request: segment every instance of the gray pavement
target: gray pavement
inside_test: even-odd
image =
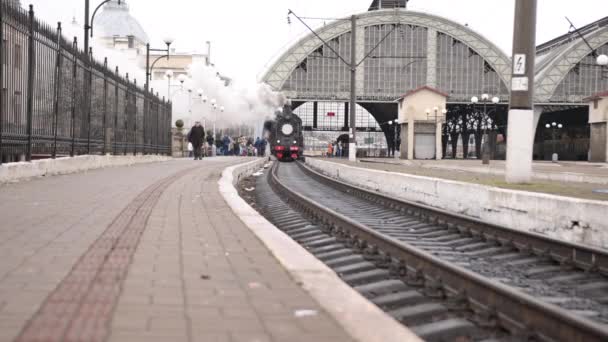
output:
[[[33,341],[43,337],[48,341],[273,341],[348,341],[352,340],[288,274],[270,253],[230,210],[219,193],[217,183],[223,168],[245,160],[234,158],[216,158],[196,163],[190,160],[98,170],[82,174],[53,177],[0,186],[0,337],[0,341]]]

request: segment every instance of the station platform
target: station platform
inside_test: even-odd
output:
[[[505,162],[492,160],[490,165],[482,165],[481,160],[416,160],[412,161],[389,158],[363,158],[354,163],[344,158],[318,158],[320,159],[358,167],[384,171],[398,172],[422,176],[487,185],[505,189],[520,190],[587,199],[608,201],[608,164],[604,163],[572,162],[533,162],[533,183],[525,185],[515,185],[506,183],[504,176],[505,172]]]
[[[333,308],[332,303],[324,303],[313,297],[252,230],[246,226],[220,193],[218,182],[225,168],[253,160],[249,158],[209,158],[202,161],[178,160],[160,163],[103,169],[83,173],[37,179],[0,186],[0,341],[173,341],[243,341],[254,342],[277,341],[359,341],[368,340],[344,323],[344,317],[359,326],[356,330],[373,332],[376,321],[353,320],[353,313],[341,306],[330,315],[325,308]],[[318,293],[348,292],[317,277]],[[295,267],[307,269],[309,265],[290,260]],[[394,320],[395,329],[407,330]]]

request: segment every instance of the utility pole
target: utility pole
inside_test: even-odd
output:
[[[351,18],[351,62],[350,66],[351,70],[350,99],[350,104],[349,106],[350,110],[349,145],[349,161],[356,161],[357,146],[356,143],[356,109],[357,111],[356,102],[356,73],[357,67],[356,44],[356,22],[357,18],[354,14]]]
[[[513,53],[513,63],[510,104],[508,119],[506,178],[507,183],[529,183],[532,178],[532,158],[534,134],[534,88],[536,41],[537,0],[516,0],[514,30]]]

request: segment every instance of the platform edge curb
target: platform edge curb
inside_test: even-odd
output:
[[[295,281],[303,287],[311,296],[353,339],[363,342],[387,342],[422,341],[418,336],[381,310],[341,280],[334,272],[261,215],[241,198],[235,186],[239,180],[252,174],[265,165],[266,159],[259,159],[254,161],[226,168],[218,182],[220,192],[230,208],[235,214],[269,250]]]

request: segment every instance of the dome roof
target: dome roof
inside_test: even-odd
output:
[[[121,37],[134,36],[139,41],[143,43],[149,42],[148,36],[140,24],[129,12],[129,6],[126,2],[126,0],[122,0],[120,6],[117,0],[112,0],[105,5],[100,13],[96,16],[94,26],[100,29],[105,37],[112,37],[117,36]]]

